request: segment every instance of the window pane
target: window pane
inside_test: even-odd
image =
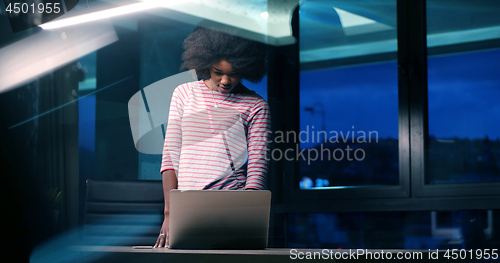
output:
[[[296,185],[303,189],[320,189],[354,186],[399,185],[398,138],[398,94],[396,53],[397,49],[396,30],[396,1],[384,1],[362,4],[349,1],[307,1],[300,5],[300,59],[301,63],[300,84],[300,152],[294,153],[300,164],[300,174]]]
[[[481,211],[431,211],[350,213],[289,214],[287,220],[288,247],[300,248],[353,249],[477,249],[492,247],[497,247],[500,240],[498,236],[494,231],[498,226],[499,221],[495,219],[500,215],[499,210],[483,210]]]
[[[433,184],[483,182],[500,182],[500,123],[498,119],[500,108],[498,101],[500,97],[500,77],[497,72],[500,59],[500,46],[498,42],[500,34],[500,19],[497,15],[500,10],[500,3],[496,1],[465,2],[466,6],[449,1],[428,1],[428,41],[429,53],[434,55],[428,57],[428,96],[429,118],[429,172],[425,182]]]

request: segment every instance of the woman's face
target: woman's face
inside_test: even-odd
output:
[[[231,92],[234,88],[241,80],[241,74],[235,69],[233,67],[227,60],[222,59],[218,62],[212,65],[210,69],[210,73],[211,77],[209,83],[210,84],[206,83],[212,90],[227,94]]]

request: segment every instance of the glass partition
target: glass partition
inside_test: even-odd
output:
[[[160,170],[161,152],[156,154],[140,153],[132,135],[135,128],[131,124],[129,103],[134,95],[148,94],[148,86],[187,70],[180,68],[183,40],[199,25],[229,29],[239,36],[275,46],[288,45],[294,41],[289,26],[290,12],[299,1],[289,1],[283,4],[264,1],[182,1],[153,1],[158,5],[153,7],[144,1],[102,0],[66,1],[67,10],[62,18],[91,15],[102,11],[108,18],[88,21],[50,28],[47,23],[32,28],[32,23],[47,22],[36,15],[20,15],[6,12],[4,1],[0,3],[0,88],[1,141],[14,145],[14,149],[5,149],[9,160],[13,160],[13,171],[24,170],[23,175],[11,178],[22,186],[31,179],[25,175],[30,174],[37,178],[32,182],[39,190],[62,195],[59,229],[67,229],[82,223],[86,179],[123,180],[161,180]],[[259,83],[242,82],[247,86],[267,99],[267,77]],[[11,20],[28,25],[21,30],[13,30]],[[157,102],[160,106],[168,103],[170,98],[161,97]],[[109,11],[126,10],[126,14],[120,15]],[[163,146],[163,137],[159,137],[157,145]],[[273,12],[268,12],[268,6],[273,7]],[[74,8],[69,2],[77,4]],[[142,113],[148,113],[144,107]]]
[[[284,152],[285,158],[296,158],[300,163],[300,173],[296,181],[296,187],[303,189],[334,189],[371,186],[396,185],[400,184],[399,173],[398,128],[398,82],[396,57],[397,45],[396,1],[359,2],[334,0],[330,1],[313,1],[301,2],[299,15],[300,31],[300,130],[298,136],[300,149]]]
[[[421,250],[472,249],[497,248],[500,241],[496,229],[499,223],[498,217],[500,214],[498,210],[468,210],[464,211],[420,211],[386,212],[336,213],[288,214],[288,243],[290,247],[298,248],[353,249],[408,249]]]
[[[442,1],[428,0],[427,5],[427,39],[429,51],[428,64],[429,151],[429,172],[425,180],[426,184],[439,184],[500,182],[500,123],[498,119],[500,108],[498,101],[500,97],[500,78],[497,72],[500,59],[500,19],[497,14],[500,7],[499,1],[461,1],[459,5],[454,1]]]

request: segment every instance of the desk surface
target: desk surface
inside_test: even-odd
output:
[[[137,249],[130,246],[72,246],[68,249],[79,254],[78,257],[83,262],[104,262],[108,263],[143,262],[201,262],[233,263],[274,262],[278,263],[285,262],[290,262],[290,249],[284,249],[247,250],[187,250],[163,248]]]
[[[240,263],[251,262],[295,262],[300,259],[307,260],[326,260],[329,262],[344,261],[348,260],[352,262],[377,262],[389,260],[392,262],[410,261],[417,262],[447,262],[450,260],[445,257],[446,250],[412,250],[390,249],[310,249],[270,248],[262,250],[187,250],[163,248],[139,249],[128,246],[74,246],[70,249],[81,254],[81,258],[86,258],[91,257],[93,262],[170,262],[218,262],[222,263],[229,262],[236,262]],[[468,259],[465,262],[479,262],[482,260]],[[408,258],[398,258],[398,256],[405,256]],[[459,259],[452,262],[464,261]]]
[[[290,255],[290,249],[282,248],[271,248],[260,250],[196,250],[180,249],[158,248],[152,248],[138,249],[131,246],[75,246],[71,248],[77,251],[100,252],[132,253],[151,253],[174,254],[213,254],[217,255],[224,254],[249,255]],[[317,249],[313,251],[322,251]],[[305,250],[301,249],[301,251],[307,251]]]
[[[325,251],[336,253],[355,253],[359,252],[384,253],[391,253],[395,254],[399,252],[417,252],[428,253],[430,250],[413,250],[391,249],[367,249],[369,250],[361,249],[308,249],[296,248],[298,249],[290,248],[270,248],[259,250],[200,250],[178,249],[160,248],[138,249],[131,246],[74,246],[71,248],[77,251],[102,252],[135,253],[152,253],[175,254],[226,254],[249,255],[284,255],[289,256],[293,253],[295,254],[299,252],[306,253],[326,253]]]

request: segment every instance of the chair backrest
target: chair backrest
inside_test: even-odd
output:
[[[87,184],[86,201],[83,238],[82,240],[84,244],[91,245],[118,246],[116,245],[154,245],[163,221],[164,199],[162,185],[161,181],[148,181],[144,180],[132,181],[109,181],[88,179]]]

